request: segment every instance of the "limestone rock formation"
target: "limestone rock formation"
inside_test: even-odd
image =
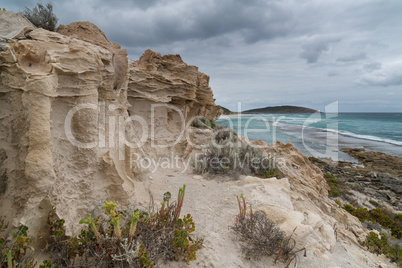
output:
[[[3,11],[1,12],[0,21],[0,25],[2,26],[0,29],[0,37],[2,38],[1,42],[7,41],[5,40],[8,39],[14,39],[12,38],[18,39],[21,35],[22,39],[24,36],[20,34],[23,33],[25,29],[32,28],[30,29],[36,28],[32,23],[23,16],[17,15],[15,13],[8,11]]]
[[[182,61],[180,55],[164,55],[148,50],[135,62],[131,62],[129,70],[128,93],[128,100],[130,104],[129,113],[141,116],[149,123],[153,122],[155,142],[163,147],[168,144],[177,142],[180,151],[186,148],[187,138],[181,141],[177,138],[183,128],[187,128],[195,116],[204,116],[214,121],[221,113],[220,107],[215,105],[211,88],[209,86],[209,76],[199,72],[197,67],[188,65]],[[154,105],[157,103],[165,103],[168,105]]]
[[[334,247],[338,239],[351,241],[358,246],[358,240],[365,241],[366,233],[359,220],[342,209],[333,201],[329,199],[328,194],[329,187],[326,182],[320,169],[311,163],[307,157],[299,152],[291,143],[285,144],[278,141],[273,145],[271,150],[272,154],[275,158],[276,164],[281,173],[286,175],[289,182],[288,188],[291,192],[290,198],[291,208],[287,213],[286,209],[278,210],[271,206],[265,206],[264,210],[275,219],[278,224],[285,224],[287,231],[291,232],[293,228],[297,227],[295,234],[302,246],[309,248],[314,251],[316,255],[320,255]],[[341,223],[348,222],[347,226]]]
[[[178,55],[162,55],[148,50],[138,62],[129,62],[126,51],[108,40],[100,29],[88,22],[79,22],[59,27],[57,33],[35,28],[24,18],[11,12],[0,12],[0,187],[0,215],[15,219],[14,225],[28,224],[34,232],[41,228],[38,223],[46,223],[46,215],[53,206],[60,218],[65,218],[69,233],[74,232],[79,219],[89,211],[100,207],[105,200],[115,200],[125,206],[134,200],[134,181],[143,172],[138,165],[138,158],[172,151],[183,153],[186,146],[186,134],[177,139],[178,132],[186,133],[184,128],[178,128],[195,115],[216,118],[219,109],[214,103],[207,76],[199,72],[196,67],[185,64]],[[153,145],[152,132],[159,143],[166,145],[161,150]],[[156,132],[152,130],[151,125],[155,125]]]
[[[346,149],[342,150],[361,162],[358,164],[352,164],[349,162],[337,162],[327,159],[310,158],[310,160],[324,172],[330,174],[334,177],[349,185],[353,185],[353,188],[344,193],[339,199],[343,199],[343,203],[348,203],[356,207],[367,207],[373,210],[378,205],[370,203],[374,201],[378,203],[380,207],[387,207],[397,213],[402,212],[402,158],[391,156],[378,152],[372,152],[361,149]]]
[[[139,60],[130,65],[130,70],[129,91],[128,95],[129,99],[137,100],[148,99],[158,102],[165,102],[180,108],[186,118],[203,115],[211,120],[215,120],[220,114],[220,107],[215,105],[211,88],[209,86],[209,76],[199,72],[197,67],[188,65],[182,61],[180,55],[162,55],[148,49]]]
[[[116,89],[122,87],[127,78],[128,59],[126,50],[121,49],[120,45],[114,43],[107,40],[106,35],[97,27],[93,24],[89,22],[74,22],[68,25],[61,25],[57,28],[57,32],[63,35],[82,40],[107,49],[113,54],[112,59],[112,64],[114,68],[115,82],[113,87],[116,91]]]

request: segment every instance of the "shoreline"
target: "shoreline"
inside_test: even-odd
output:
[[[310,141],[320,144],[321,150],[325,149],[324,146],[329,147],[333,153],[339,152],[338,159],[332,159],[335,160],[350,162],[356,162],[354,159],[346,155],[343,149],[351,148],[362,149],[373,152],[380,152],[391,156],[402,157],[402,146],[385,141],[374,140],[350,135],[338,131],[319,129],[321,128],[306,127],[288,124],[286,125],[296,128],[291,132],[297,136],[297,132],[302,133],[303,137],[309,141]],[[289,127],[283,129],[289,131]],[[315,156],[313,155],[307,155],[310,153],[306,153],[307,156]],[[302,147],[301,151],[305,152]]]
[[[358,161],[341,150],[351,148],[364,149],[368,151],[379,152],[385,153],[392,156],[402,157],[402,145],[396,144],[392,142],[388,142],[385,138],[375,137],[371,140],[368,135],[351,134],[345,133],[340,130],[333,130],[293,124],[265,120],[265,125],[261,128],[247,129],[247,137],[251,140],[262,140],[272,145],[277,141],[285,143],[291,142],[294,146],[306,156],[321,157],[328,157],[336,161],[345,161],[354,163]],[[233,122],[229,127],[233,128],[238,134],[244,136],[244,123],[234,122],[232,118],[242,118],[242,115],[234,114],[236,115],[226,115],[219,118],[223,124],[229,121]],[[266,132],[262,131],[267,123],[269,127]],[[247,114],[247,117],[261,116],[257,114],[255,115]],[[241,124],[241,131],[237,131]],[[260,132],[255,136],[253,132]]]
[[[396,211],[400,211],[402,206],[402,146],[386,142],[367,139],[360,137],[355,137],[336,131],[332,131],[318,128],[280,122],[275,125],[275,132],[267,131],[265,134],[263,129],[253,129],[261,131],[259,136],[247,136],[251,140],[263,140],[272,145],[277,141],[285,143],[290,142],[303,154],[309,158],[311,162],[321,169],[324,174],[329,174],[338,179],[345,185],[348,190],[346,195],[339,198],[345,203],[349,203],[357,207],[361,207],[376,208],[370,202],[377,202],[381,207],[385,207]],[[239,135],[244,136],[245,130],[237,131],[236,127],[244,126],[244,122],[233,122],[232,126]],[[247,129],[247,135],[254,130],[252,129]],[[228,118],[238,117],[237,114]],[[273,121],[268,122],[273,126]]]

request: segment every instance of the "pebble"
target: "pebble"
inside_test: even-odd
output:
[[[202,180],[203,178],[203,176],[199,175],[194,175],[193,178],[198,180]]]

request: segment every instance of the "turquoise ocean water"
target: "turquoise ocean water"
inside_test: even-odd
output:
[[[280,141],[284,143],[290,142],[299,150],[308,156],[325,157],[329,157],[335,160],[355,161],[340,150],[343,148],[362,148],[367,150],[383,152],[389,154],[402,157],[402,113],[343,113],[333,114],[317,113],[315,114],[276,114],[238,115],[222,116],[216,123],[225,125],[232,128],[241,135],[253,140],[263,140],[272,145],[276,141]]]

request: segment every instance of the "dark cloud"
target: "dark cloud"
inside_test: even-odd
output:
[[[306,59],[306,62],[310,64],[312,63],[316,63],[321,55],[323,53],[327,51],[332,43],[340,42],[340,38],[332,37],[315,37],[308,41],[304,44],[302,46],[302,52],[300,53],[300,57]]]
[[[402,62],[398,64],[387,65],[383,68],[372,70],[362,75],[357,82],[361,85],[376,86],[386,87],[391,86],[402,86]]]
[[[125,0],[112,0],[114,1],[106,0],[100,0],[92,2],[92,7],[96,9],[105,8],[114,9],[119,8],[127,10],[128,9],[137,9],[146,10],[167,1],[159,0],[129,0],[131,1]]]
[[[380,70],[382,66],[382,64],[378,62],[370,62],[372,63],[367,63],[362,66],[364,67],[362,67],[364,71],[369,72],[369,73],[374,71],[376,70]]]
[[[328,77],[332,77],[340,75],[339,74],[339,72],[337,71],[329,71],[327,74]]]
[[[211,76],[211,85],[218,103],[231,108],[236,108],[237,100],[242,100],[245,109],[260,106],[288,104],[307,105],[319,109],[335,100],[340,100],[340,107],[354,111],[372,111],[376,109],[373,105],[379,97],[393,111],[401,111],[398,92],[402,92],[402,57],[400,51],[402,24],[402,1],[381,1],[375,0],[359,1],[341,0],[337,1],[295,0],[208,0],[204,1],[186,0],[68,0],[50,0],[54,5],[54,10],[61,24],[68,24],[75,21],[91,21],[104,31],[109,40],[118,43],[128,51],[129,57],[136,61],[147,48],[166,54],[180,54],[186,63],[199,66],[201,71]],[[0,6],[15,12],[22,10],[25,6],[32,8],[37,2],[30,0],[4,1]],[[385,86],[397,95],[380,95]]]
[[[337,58],[336,61],[341,62],[349,62],[362,60],[367,58],[367,57],[366,53],[358,53],[356,54],[355,54],[347,56]]]
[[[102,15],[103,19],[99,21],[111,37],[125,46],[134,43],[146,46],[192,40],[203,40],[225,36],[230,36],[233,43],[241,42],[254,43],[263,40],[268,40],[287,35],[296,27],[296,22],[293,18],[293,13],[278,1],[239,1],[221,0],[219,1],[200,2],[184,1],[157,1],[152,5],[148,5],[146,10],[136,8],[134,4],[129,4],[132,8],[130,12],[123,10],[115,25],[111,23],[115,14],[106,13]]]

